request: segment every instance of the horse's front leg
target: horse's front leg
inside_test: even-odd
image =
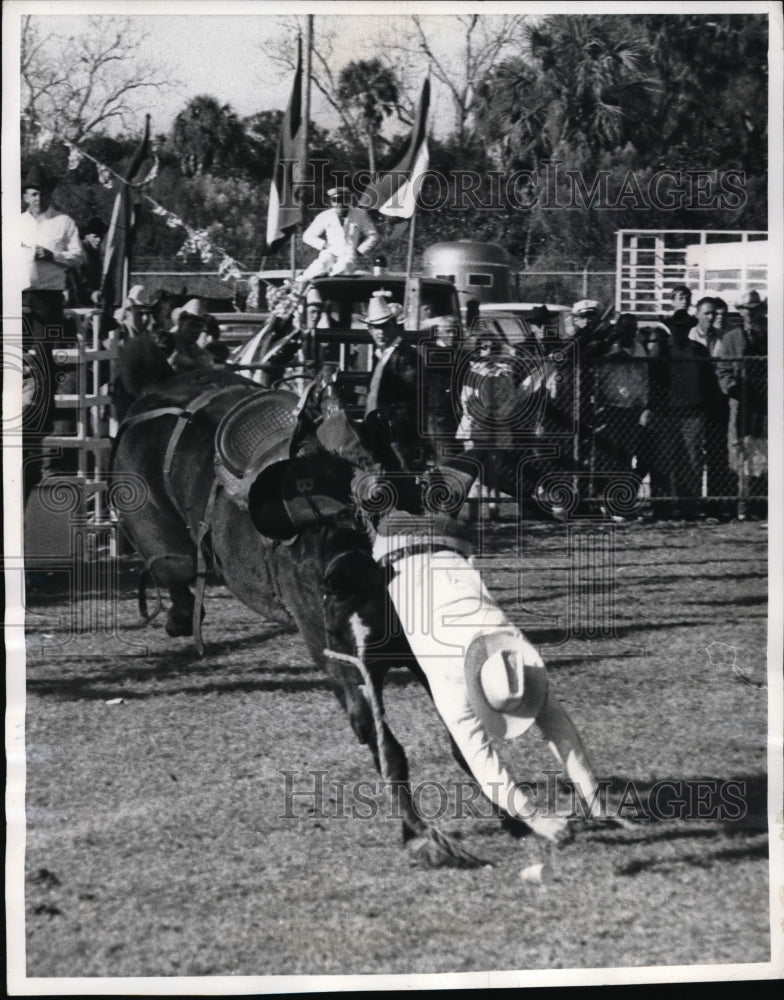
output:
[[[414,805],[410,782],[408,763],[405,752],[383,718],[382,677],[373,678],[372,686],[350,682],[343,684],[339,696],[347,712],[352,728],[360,742],[370,748],[376,767],[392,797],[394,816],[401,816],[403,841],[413,863],[428,867],[477,867],[486,863],[458,845],[454,840],[428,824],[418,813]]]

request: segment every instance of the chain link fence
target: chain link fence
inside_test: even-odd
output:
[[[543,441],[553,438],[574,419],[576,425],[568,443],[561,441],[559,464],[561,473],[572,474],[581,501],[601,507],[613,483],[633,484],[635,495],[626,497],[627,509],[606,510],[622,518],[650,513],[657,517],[738,516],[767,516],[767,357],[757,356],[693,359],[617,356],[583,362],[562,378],[548,400],[547,410],[538,430]]]

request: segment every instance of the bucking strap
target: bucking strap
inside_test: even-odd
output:
[[[211,520],[219,483],[217,478],[213,480],[203,516],[200,522],[196,541],[197,555],[197,579],[194,594],[193,617],[192,621],[194,641],[200,657],[204,652],[204,646],[201,631],[202,612],[206,582],[207,568],[204,547],[206,537],[211,528]]]
[[[173,462],[178,444],[192,417],[216,399],[230,394],[247,396],[248,390],[247,385],[234,385],[221,388],[211,386],[189,403],[187,408],[181,410],[178,421],[169,439],[163,465],[163,481],[166,494],[183,519],[187,524],[187,513],[182,507],[173,488],[171,475]]]

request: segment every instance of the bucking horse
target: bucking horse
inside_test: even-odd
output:
[[[140,590],[140,609],[146,614],[145,587],[167,588],[171,602],[165,626],[169,636],[193,636],[200,653],[205,582],[209,571],[239,600],[262,615],[282,606],[295,622],[315,664],[328,677],[359,741],[369,747],[376,766],[397,799],[405,847],[418,865],[469,867],[485,863],[421,817],[412,798],[407,757],[383,716],[383,680],[391,667],[406,667],[433,698],[447,724],[451,692],[440,690],[411,644],[411,629],[402,626],[389,582],[405,566],[410,575],[425,549],[446,545],[462,573],[450,572],[461,601],[486,600],[495,628],[510,629],[484,588],[465,596],[464,582],[478,578],[459,543],[410,535],[397,552],[390,546],[379,559],[379,515],[421,513],[422,477],[388,474],[396,455],[383,419],[357,432],[323,383],[301,397],[284,390],[266,390],[230,371],[218,368],[180,375],[153,386],[133,403],[118,431],[111,458],[113,475],[132,474],[147,482],[147,503],[123,515],[123,526],[144,561]],[[565,761],[583,763],[578,736],[535,670],[530,687],[539,699],[531,715]],[[471,482],[471,468],[455,461],[452,480],[429,481],[437,515],[448,522],[462,500],[454,501],[454,481]],[[475,732],[461,745],[458,729],[448,724],[454,758],[474,778],[466,760]],[[518,835],[522,826],[495,804],[497,814]],[[526,685],[531,668],[544,667],[536,653],[526,661]],[[556,836],[531,822],[529,828],[556,841]]]

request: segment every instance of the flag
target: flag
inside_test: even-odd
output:
[[[270,188],[266,240],[269,247],[274,251],[302,220],[302,210],[296,195],[295,186],[301,173],[301,166],[304,159],[302,117],[302,46],[299,38],[297,65],[294,82],[288,106],[284,115],[276,151],[274,172]]]
[[[404,219],[412,218],[416,207],[416,199],[424,173],[428,170],[429,156],[427,141],[427,119],[429,108],[430,82],[428,77],[423,86],[415,122],[405,154],[394,169],[378,177],[376,181],[365,189],[359,201],[360,207],[375,210],[384,215]]]
[[[127,292],[130,263],[138,220],[138,210],[131,185],[148,154],[150,139],[150,116],[147,114],[144,135],[124,179],[116,181],[115,188],[116,192],[111,219],[105,242],[102,282],[101,289],[104,313],[109,315],[115,309],[122,306]]]

